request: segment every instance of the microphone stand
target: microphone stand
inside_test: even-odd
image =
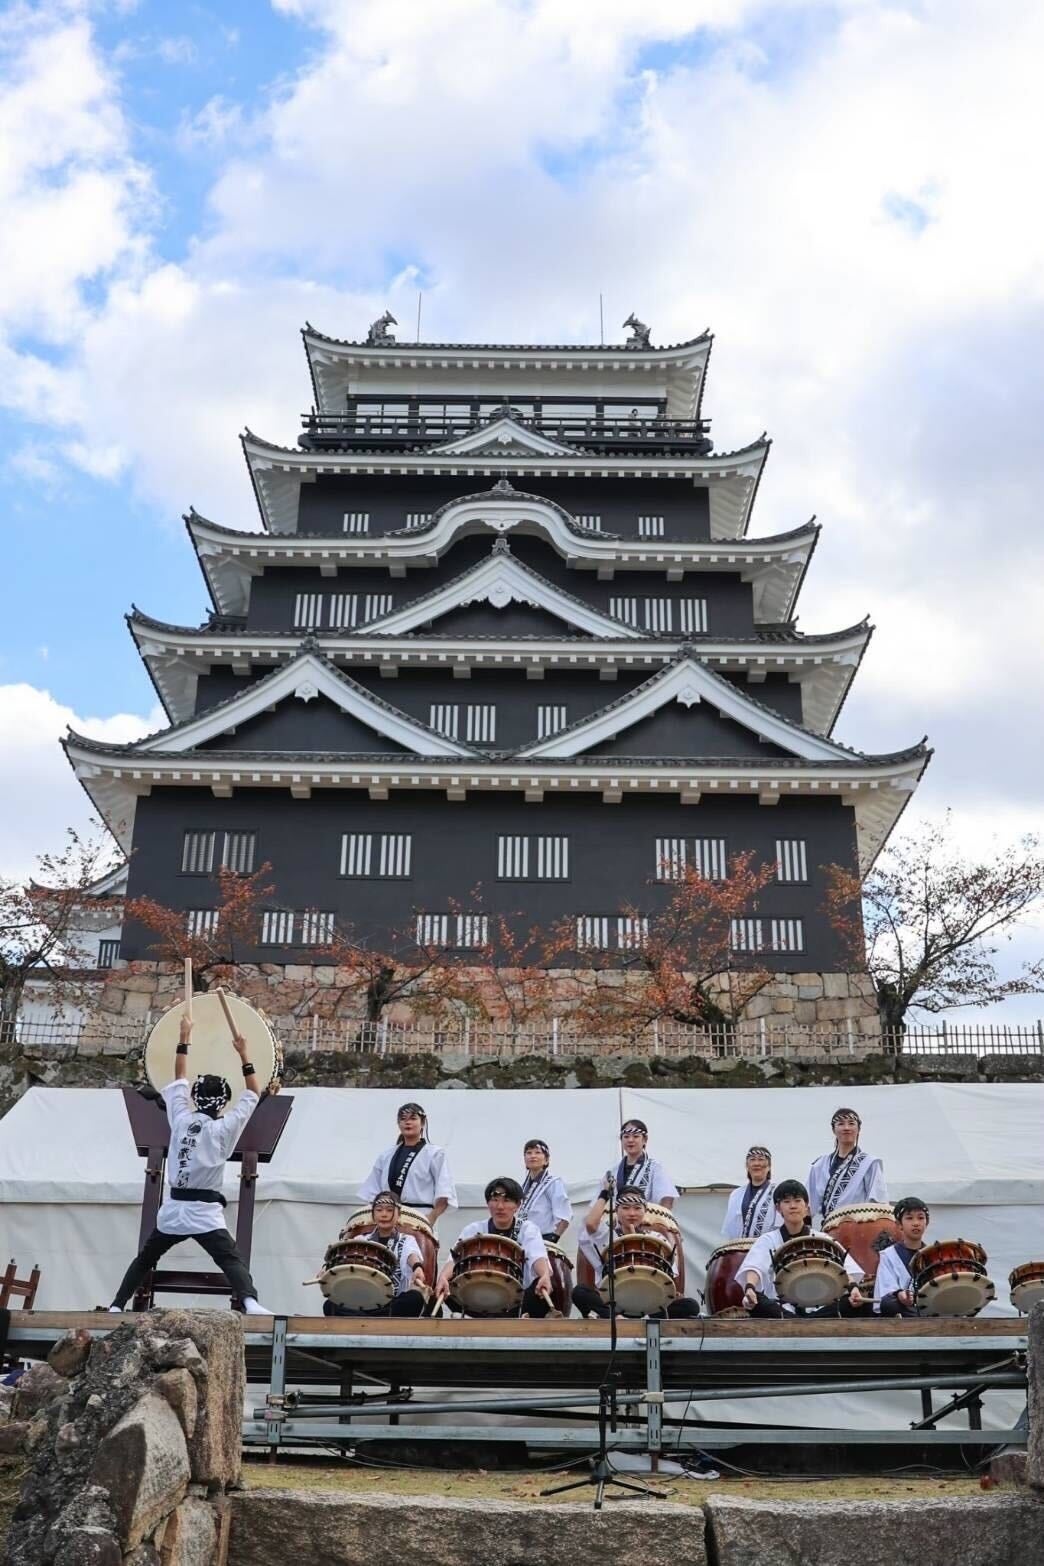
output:
[[[610,1353],[602,1380],[598,1388],[599,1400],[598,1424],[599,1443],[589,1476],[544,1490],[540,1497],[556,1495],[595,1484],[594,1510],[602,1510],[607,1486],[629,1493],[609,1498],[625,1501],[633,1496],[649,1499],[667,1499],[666,1493],[652,1489],[639,1481],[621,1479],[609,1460],[608,1435],[610,1424],[615,1433],[617,1418],[617,1375],[615,1364],[618,1340],[616,1294],[616,1274],[613,1244],[615,1225],[615,1179],[611,1177],[608,1183],[608,1200],[607,1209],[609,1241],[604,1261],[609,1311],[610,1333]]]

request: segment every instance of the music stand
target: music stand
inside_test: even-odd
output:
[[[263,1097],[249,1119],[228,1161],[240,1163],[240,1181],[235,1245],[248,1268],[251,1257],[256,1182],[259,1164],[269,1162],[274,1155],[292,1109],[293,1095]],[[162,1099],[144,1097],[136,1088],[124,1087],[122,1092],[137,1151],[146,1161],[139,1243],[139,1251],[155,1227],[162,1198],[166,1160],[169,1149],[170,1127]],[[145,1278],[132,1299],[133,1310],[150,1309],[157,1293],[185,1293],[232,1296],[230,1287],[222,1274],[210,1271],[156,1269]]]
[[[625,1501],[633,1496],[649,1499],[667,1499],[667,1494],[650,1488],[639,1481],[621,1479],[609,1460],[608,1443],[608,1429],[610,1420],[615,1431],[617,1415],[617,1376],[615,1365],[618,1338],[615,1281],[615,1262],[612,1245],[615,1225],[615,1181],[609,1180],[607,1210],[609,1241],[605,1257],[610,1327],[610,1352],[603,1378],[599,1386],[599,1443],[589,1476],[541,1491],[541,1498],[564,1493],[591,1485],[596,1487],[594,1510],[602,1509],[607,1486],[630,1493],[609,1498]]]

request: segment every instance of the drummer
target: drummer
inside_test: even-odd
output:
[[[588,1259],[594,1274],[594,1286],[575,1284],[572,1293],[573,1302],[581,1316],[594,1315],[603,1319],[610,1319],[610,1309],[598,1291],[605,1272],[605,1260],[610,1244],[609,1225],[603,1215],[609,1192],[601,1194],[587,1216],[579,1232],[579,1251]],[[641,1190],[635,1187],[624,1187],[617,1195],[613,1238],[626,1234],[643,1233],[654,1234],[662,1240],[668,1237],[648,1226],[646,1200]],[[700,1304],[687,1296],[677,1296],[666,1308],[667,1317],[696,1317],[700,1315]],[[676,1280],[679,1274],[678,1240],[675,1235],[671,1270]],[[653,1312],[658,1317],[664,1312]]]
[[[190,1090],[188,1059],[193,1022],[187,1014],[182,1017],[175,1057],[175,1078],[161,1093],[171,1127],[168,1161],[169,1197],[159,1208],[156,1225],[119,1285],[109,1310],[118,1314],[165,1253],[185,1239],[194,1239],[220,1268],[246,1315],[272,1315],[259,1301],[251,1275],[226,1226],[223,1211],[226,1204],[222,1190],[226,1163],[260,1099],[260,1084],[242,1035],[235,1033],[231,1042],[241,1061],[245,1088],[234,1107],[226,1113],[232,1091],[225,1078],[212,1074],[197,1075]]]
[[[544,1140],[535,1138],[526,1142],[524,1148],[525,1179],[523,1183],[518,1217],[531,1220],[541,1232],[545,1242],[557,1244],[571,1222],[572,1212],[564,1181],[550,1173],[550,1148]]]
[[[812,1214],[821,1224],[840,1207],[870,1203],[886,1204],[888,1199],[882,1161],[865,1153],[860,1147],[861,1119],[854,1109],[843,1107],[835,1111],[830,1123],[836,1142],[833,1151],[822,1156],[813,1163],[808,1178],[808,1188]]]
[[[724,1239],[757,1238],[765,1231],[779,1226],[781,1219],[774,1202],[774,1189],[771,1177],[771,1153],[766,1147],[755,1145],[748,1150],[746,1157],[747,1185],[736,1188],[730,1195],[721,1232]]]
[[[521,1215],[522,1186],[511,1177],[499,1177],[489,1182],[484,1194],[489,1214],[487,1222],[479,1220],[465,1226],[458,1238],[458,1243],[486,1234],[503,1236],[516,1242],[524,1250],[523,1297],[517,1314],[534,1318],[544,1318],[554,1307],[551,1294],[551,1271],[544,1242],[537,1224]],[[435,1298],[436,1305],[450,1294],[458,1253],[455,1245],[437,1280]]]
[[[925,1233],[930,1219],[929,1208],[923,1200],[915,1196],[908,1196],[895,1203],[894,1216],[902,1232],[902,1239],[893,1243],[880,1253],[874,1293],[874,1311],[884,1317],[916,1318],[915,1298],[910,1266],[912,1258],[923,1246]]]
[[[642,1120],[631,1118],[623,1124],[620,1134],[622,1157],[616,1169],[607,1171],[603,1184],[603,1190],[607,1190],[610,1180],[614,1180],[618,1192],[627,1187],[639,1190],[645,1202],[661,1206],[669,1210],[678,1196],[678,1191],[665,1172],[662,1165],[647,1153],[648,1128]]]
[[[323,1309],[326,1316],[367,1316],[418,1317],[423,1313],[427,1300],[422,1252],[413,1236],[399,1228],[400,1201],[393,1191],[383,1191],[374,1198],[371,1209],[374,1226],[372,1231],[353,1234],[353,1239],[381,1243],[390,1251],[395,1261],[395,1293],[387,1305],[371,1310],[355,1310],[326,1299]]]
[[[865,1301],[856,1283],[863,1278],[863,1267],[849,1254],[844,1252],[844,1269],[852,1284],[837,1304],[805,1309],[780,1301],[776,1289],[772,1259],[779,1247],[788,1241],[804,1236],[812,1236],[829,1240],[829,1236],[818,1234],[811,1226],[808,1192],[800,1182],[789,1178],[775,1186],[775,1203],[780,1212],[781,1226],[764,1232],[747,1253],[741,1272],[745,1288],[742,1303],[752,1317],[773,1318],[797,1315],[804,1317],[847,1315],[859,1313]]]
[[[446,1208],[458,1206],[456,1191],[444,1149],[429,1142],[427,1117],[422,1107],[414,1102],[407,1102],[397,1111],[398,1141],[380,1154],[358,1192],[361,1201],[371,1201],[382,1192],[389,1189],[404,1205],[418,1209],[428,1209],[428,1221],[433,1227]]]

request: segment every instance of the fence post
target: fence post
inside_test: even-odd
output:
[[[312,1052],[316,1052],[318,1048],[318,1029],[319,1019],[317,1014],[313,1012],[312,1016],[311,1039],[311,1048]]]
[[[1038,1019],[1036,1023],[1036,1032],[1039,1049],[1041,1053],[1044,1053],[1044,1021]]]
[[[768,1053],[768,1043],[766,1018],[763,1016],[758,1019],[759,1032],[761,1045],[761,1054],[762,1058],[766,1058]]]
[[[469,1013],[465,1013],[463,1024],[463,1047],[464,1053],[470,1055],[471,1049],[470,1031],[471,1029],[471,1019]]]
[[[659,1018],[653,1018],[653,1053],[658,1055],[660,1052]]]
[[[557,1056],[559,1052],[559,1019],[556,1014],[552,1019],[552,1055]]]

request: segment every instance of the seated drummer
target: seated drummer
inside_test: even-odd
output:
[[[773,1318],[796,1315],[803,1317],[850,1315],[860,1313],[865,1301],[857,1285],[863,1276],[863,1267],[849,1253],[844,1254],[844,1269],[852,1283],[836,1304],[804,1309],[779,1300],[774,1277],[773,1256],[783,1243],[804,1236],[830,1239],[811,1228],[808,1192],[799,1181],[791,1179],[780,1182],[775,1188],[775,1202],[781,1217],[781,1227],[763,1233],[747,1253],[740,1272],[745,1288],[742,1303],[752,1317]]]
[[[923,1247],[925,1233],[930,1217],[929,1208],[923,1200],[915,1196],[907,1196],[895,1204],[894,1216],[902,1232],[902,1239],[892,1244],[880,1253],[874,1293],[874,1310],[882,1316],[912,1318],[917,1316],[910,1264],[912,1256]]]
[[[372,1202],[379,1193],[390,1189],[404,1205],[427,1212],[428,1221],[433,1227],[447,1207],[457,1207],[457,1197],[445,1150],[428,1141],[428,1124],[425,1112],[419,1104],[411,1102],[401,1105],[397,1113],[398,1138],[395,1144],[380,1154],[358,1192],[360,1200]]]
[[[551,1271],[544,1242],[537,1225],[519,1214],[523,1188],[512,1177],[500,1177],[487,1184],[484,1194],[490,1217],[486,1222],[480,1220],[467,1225],[458,1238],[458,1243],[482,1234],[499,1235],[514,1240],[525,1252],[522,1301],[518,1314],[540,1319],[554,1309],[551,1293]],[[450,1294],[458,1253],[455,1245],[436,1282],[435,1299],[436,1305]],[[511,1311],[504,1315],[517,1314]]]
[[[536,1224],[545,1242],[557,1244],[571,1222],[572,1210],[564,1182],[550,1172],[550,1152],[548,1144],[541,1139],[530,1139],[524,1145],[524,1161],[527,1173],[523,1184],[519,1216]]]
[[[610,1309],[599,1293],[598,1285],[602,1282],[605,1270],[604,1264],[610,1242],[609,1225],[603,1216],[609,1195],[608,1188],[601,1193],[586,1217],[579,1233],[579,1250],[591,1264],[595,1280],[594,1287],[577,1283],[572,1292],[573,1303],[582,1317],[592,1314],[603,1319],[610,1319]],[[641,1233],[654,1234],[663,1240],[668,1237],[648,1226],[645,1196],[639,1188],[623,1187],[616,1199],[614,1238],[626,1234]],[[666,1316],[677,1318],[700,1316],[700,1304],[687,1296],[678,1296],[666,1307]],[[678,1242],[675,1236],[671,1270],[676,1280],[679,1273]],[[661,1318],[665,1312],[657,1311],[654,1315]]]
[[[633,1118],[625,1122],[620,1133],[622,1157],[616,1169],[607,1171],[603,1184],[606,1189],[611,1179],[615,1181],[616,1189],[621,1192],[626,1188],[638,1189],[645,1202],[659,1205],[669,1210],[678,1196],[678,1191],[667,1175],[662,1165],[647,1153],[648,1127],[640,1120]]]
[[[771,1177],[771,1153],[766,1147],[754,1145],[750,1148],[746,1156],[747,1183],[735,1189],[730,1195],[721,1233],[724,1239],[757,1238],[765,1231],[778,1226],[781,1220],[774,1201],[774,1188]]]
[[[396,1264],[394,1296],[385,1306],[370,1310],[354,1310],[327,1300],[324,1304],[324,1314],[328,1316],[367,1316],[418,1317],[423,1313],[427,1302],[423,1257],[419,1247],[413,1236],[399,1228],[400,1202],[392,1191],[384,1191],[375,1196],[371,1209],[374,1225],[373,1231],[353,1234],[352,1239],[381,1243],[391,1252]]]
[[[836,1110],[830,1121],[835,1141],[833,1152],[823,1155],[813,1163],[807,1180],[812,1216],[821,1224],[840,1207],[871,1203],[888,1203],[888,1198],[882,1161],[865,1153],[860,1147],[861,1119],[854,1109],[844,1107]]]

